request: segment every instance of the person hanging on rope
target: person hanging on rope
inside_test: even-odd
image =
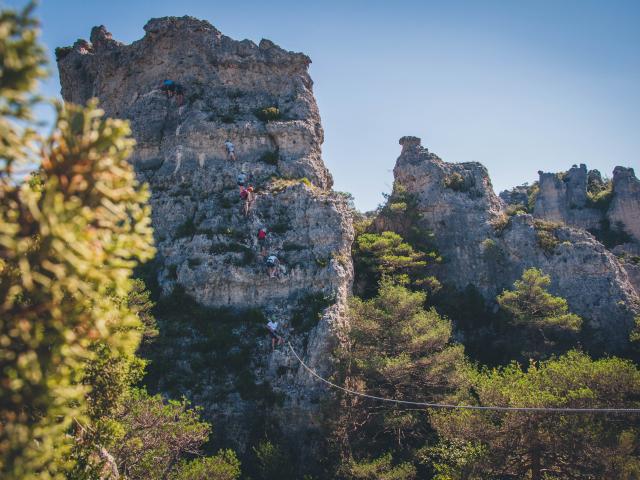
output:
[[[284,345],[284,338],[277,333],[278,327],[278,322],[274,320],[269,320],[267,324],[267,329],[271,338],[272,344],[272,353],[275,349],[276,344],[280,345]]]

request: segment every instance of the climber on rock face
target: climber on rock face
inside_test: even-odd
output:
[[[269,320],[267,324],[267,328],[272,341],[272,351],[276,350],[275,349],[276,343],[280,345],[284,344],[284,338],[277,333],[278,326],[278,322],[274,320]]]
[[[260,255],[264,257],[265,255],[266,257],[267,241],[267,232],[266,228],[262,227],[260,228],[259,228],[257,236],[258,240],[258,244],[260,247]]]
[[[241,196],[244,200],[244,216],[248,216],[251,209],[255,200],[254,190],[252,186],[250,186],[241,192]]]
[[[241,193],[243,189],[244,189],[247,175],[243,172],[242,172],[237,175],[237,184],[240,190]]]
[[[234,161],[236,160],[235,147],[233,143],[228,139],[225,141],[225,145],[227,152],[227,156],[229,160],[233,160]]]
[[[170,79],[165,79],[160,87],[161,91],[165,93],[167,97],[171,97],[175,96],[177,105],[181,106],[184,100],[184,93],[185,89],[182,85]]]
[[[175,89],[176,103],[179,108],[184,102],[184,94],[185,90],[183,85],[176,83],[175,85]]]
[[[171,97],[175,94],[176,86],[176,85],[174,81],[169,79],[165,79],[162,84],[161,88],[161,91],[165,93],[167,97]]]
[[[267,258],[266,262],[267,272],[270,278],[275,278],[277,274],[279,271],[279,267],[280,263],[278,258],[276,255],[272,254]]]

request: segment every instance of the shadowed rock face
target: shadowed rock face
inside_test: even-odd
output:
[[[57,50],[63,98],[81,104],[96,96],[108,115],[130,120],[137,146],[131,160],[141,181],[149,182],[152,193],[153,222],[158,250],[158,282],[167,295],[178,285],[199,302],[212,307],[256,308],[278,317],[295,347],[304,355],[311,366],[326,374],[331,369],[331,352],[344,320],[343,310],[352,279],[350,253],[353,231],[349,209],[343,198],[331,192],[332,178],[321,160],[322,129],[308,71],[310,59],[303,54],[287,52],[266,39],[256,45],[250,41],[234,41],[206,22],[189,17],[149,20],[143,38],[127,46],[113,39],[103,26],[92,29],[90,42],[80,40],[72,47]],[[301,369],[287,349],[271,354],[271,341],[262,333],[253,340],[256,349],[250,365],[258,381],[267,384],[285,400],[270,413],[286,435],[302,440],[301,432],[315,431],[320,399],[327,393]],[[242,451],[255,411],[255,401],[220,393],[214,380],[201,392],[185,391]],[[291,326],[292,309],[309,294],[324,295],[336,302],[308,332],[298,333]],[[256,199],[249,216],[244,217],[236,179],[240,172],[247,173],[247,183],[256,187]],[[163,80],[172,79],[186,88],[182,105],[159,90]],[[285,272],[278,278],[267,277],[264,253],[277,253]],[[257,232],[263,226],[269,231],[266,252],[258,245]],[[227,158],[225,140],[235,143],[236,161]],[[178,356],[191,348],[189,338],[175,348]],[[276,113],[267,122],[260,110],[276,107]],[[207,384],[206,372],[184,369]]]
[[[566,298],[572,310],[585,318],[596,333],[596,341],[610,351],[617,351],[626,345],[634,314],[639,311],[638,296],[625,269],[614,255],[585,230],[561,224],[545,223],[525,213],[508,218],[503,209],[504,205],[494,194],[486,168],[478,163],[447,163],[420,145],[420,140],[415,137],[403,137],[400,141],[403,149],[394,169],[395,181],[416,197],[424,228],[434,233],[434,242],[444,260],[436,274],[442,281],[461,290],[470,284],[476,287],[488,301],[494,302],[496,295],[513,284],[526,268],[537,267],[552,277],[552,293]],[[542,174],[536,212],[543,211],[545,220],[564,220],[567,202],[580,206],[586,203],[587,168],[583,165],[569,171],[566,183],[554,174]],[[620,217],[628,221],[640,213],[639,208],[627,201],[618,208]],[[628,182],[626,189],[633,190],[635,184],[626,171],[619,170],[619,182]],[[543,249],[539,236],[546,231],[554,240]],[[620,194],[620,198],[631,198],[630,194]],[[382,221],[378,228],[390,227]]]

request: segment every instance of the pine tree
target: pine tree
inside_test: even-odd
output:
[[[582,323],[581,317],[569,312],[567,301],[560,297],[553,296],[547,290],[551,282],[551,278],[538,269],[531,268],[524,271],[522,278],[514,283],[514,289],[505,291],[496,298],[500,306],[507,314],[511,325],[515,327],[514,336],[514,346],[518,348],[521,358],[528,359],[542,359],[547,358],[553,353],[559,353],[563,343],[570,344],[575,342],[575,336],[580,330]]]
[[[425,449],[423,453],[442,475],[438,479],[463,479],[474,480],[510,477],[540,480],[544,478],[593,480],[605,478],[632,480],[640,476],[640,424],[635,416],[618,417],[613,415],[564,413],[458,411],[432,412],[431,419],[443,442],[435,449]],[[573,350],[562,357],[531,364],[527,370],[515,363],[503,368],[477,372],[470,377],[473,394],[466,402],[487,406],[599,408],[625,407],[638,409],[640,394],[640,371],[631,361],[614,358],[593,361],[585,354]]]

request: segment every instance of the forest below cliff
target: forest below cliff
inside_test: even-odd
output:
[[[323,243],[306,258],[306,246],[283,240],[291,281],[278,291],[264,274],[252,287],[273,290],[253,295],[268,304],[269,295],[294,292],[268,314],[288,316],[286,342],[272,344],[263,325],[271,316],[250,304],[252,296],[239,288],[234,298],[223,286],[237,281],[231,276],[216,279],[217,291],[190,289],[204,260],[183,257],[180,248],[208,240],[206,256],[226,259],[226,267],[249,270],[261,253],[233,231],[213,232],[195,214],[164,237],[151,213],[152,191],[129,161],[135,149],[130,123],[106,115],[94,99],[82,105],[56,103],[57,118],[51,135],[39,134],[33,108],[46,103],[34,89],[47,70],[32,7],[20,13],[4,9],[0,15],[0,477],[9,480],[38,479],[307,479],[467,480],[640,479],[640,321],[625,274],[610,249],[633,243],[616,226],[603,237],[532,217],[529,203],[492,213],[479,240],[463,252],[474,275],[489,265],[484,282],[459,288],[456,260],[429,225],[420,193],[401,177],[429,156],[413,137],[405,137],[399,171],[392,191],[376,212],[357,213],[346,194],[331,192],[323,165],[280,160],[282,170],[310,172],[308,176],[275,177],[267,160],[261,213],[311,230],[310,215],[293,216],[276,208],[278,200],[316,214],[332,228],[314,230],[333,250],[325,252]],[[599,305],[582,306],[580,314],[555,290],[553,274],[586,258],[606,266],[606,293],[594,280],[592,295],[604,295]],[[474,201],[499,202],[480,188],[491,188],[476,166],[457,167],[428,157],[446,175],[437,185],[466,209]],[[542,258],[539,266],[509,263],[511,234]],[[340,389],[323,389],[294,360],[295,351],[304,349],[306,359]],[[310,442],[298,441],[287,424],[315,422]],[[239,404],[252,408],[251,425],[234,435],[233,422],[246,415]],[[589,191],[594,206],[605,202],[612,185]],[[18,165],[38,165],[25,179],[16,177]],[[224,289],[229,305],[202,302],[197,296],[218,299]],[[621,260],[636,265],[638,256],[618,252]],[[251,222],[238,213],[228,213],[229,222]],[[225,210],[225,196],[218,196],[213,209]],[[227,414],[226,423],[219,431],[215,419]],[[259,128],[277,128],[258,117]],[[585,312],[601,309],[597,322]],[[328,294],[317,285],[337,284]],[[341,250],[345,238],[350,240],[350,253]],[[478,407],[474,409],[439,408],[446,405]],[[294,260],[314,266],[295,269]],[[235,243],[211,241],[235,236]],[[172,182],[175,176],[150,180]],[[312,358],[316,347],[324,359]],[[175,264],[162,264],[171,254]],[[575,283],[564,289],[573,295]]]

